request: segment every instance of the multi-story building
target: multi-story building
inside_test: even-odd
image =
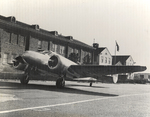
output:
[[[77,57],[77,61],[81,63],[82,64],[92,64],[94,59],[93,56],[94,56],[95,48],[86,44],[75,39],[71,36],[67,36],[59,35],[57,31],[48,31],[40,28],[39,25],[30,25],[17,21],[15,17],[8,17],[0,16],[0,45],[1,63],[5,64],[6,63],[12,62],[13,59],[16,55],[21,54],[25,51],[28,50],[38,51],[43,50],[50,50],[62,55],[63,56],[67,58],[69,58],[74,52]]]
[[[96,43],[94,43],[93,46],[94,47],[96,48],[94,56],[94,63],[100,65],[112,65],[112,57],[107,47],[98,47],[100,46]]]

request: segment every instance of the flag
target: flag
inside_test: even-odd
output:
[[[117,51],[119,51],[119,46],[117,42],[116,41]]]

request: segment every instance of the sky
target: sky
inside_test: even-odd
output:
[[[1,6],[0,11],[0,15],[7,17],[10,16],[15,16],[16,20],[25,23],[32,25],[33,24],[37,24],[43,29],[50,31],[58,31],[58,33],[67,36],[73,36],[74,39],[81,41],[87,44],[92,46],[93,42],[98,43],[100,47],[107,47],[113,56],[115,53],[115,41],[117,41],[119,48],[119,52],[116,51],[116,55],[131,55],[133,59],[136,63],[135,65],[147,66],[147,70],[144,72],[150,73],[150,0],[29,0],[31,1],[25,0],[0,0],[0,4]]]

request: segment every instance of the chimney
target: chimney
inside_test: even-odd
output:
[[[31,27],[36,30],[39,30],[40,29],[39,25],[35,24],[36,25],[32,25]]]
[[[11,22],[16,23],[16,18],[13,16],[9,16],[11,17],[7,17],[7,20]]]
[[[58,32],[56,31],[52,31],[48,32],[51,33],[53,35],[58,36]]]
[[[93,47],[97,49],[99,46],[99,44],[97,43],[93,43]]]

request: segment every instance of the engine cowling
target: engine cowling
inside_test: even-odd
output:
[[[48,61],[48,66],[51,71],[51,72],[59,74],[66,74],[68,70],[68,68],[72,65],[77,65],[77,64],[64,57],[57,54],[56,54],[52,56],[51,56]]]
[[[18,56],[18,58],[17,56],[13,62],[13,67],[16,69],[20,70],[24,70],[26,66],[26,65],[22,57],[20,56]]]
[[[51,71],[52,72],[60,74],[64,72],[65,68],[65,66],[62,62],[62,61],[59,56],[55,55],[54,55],[50,57],[48,61],[48,66]]]

